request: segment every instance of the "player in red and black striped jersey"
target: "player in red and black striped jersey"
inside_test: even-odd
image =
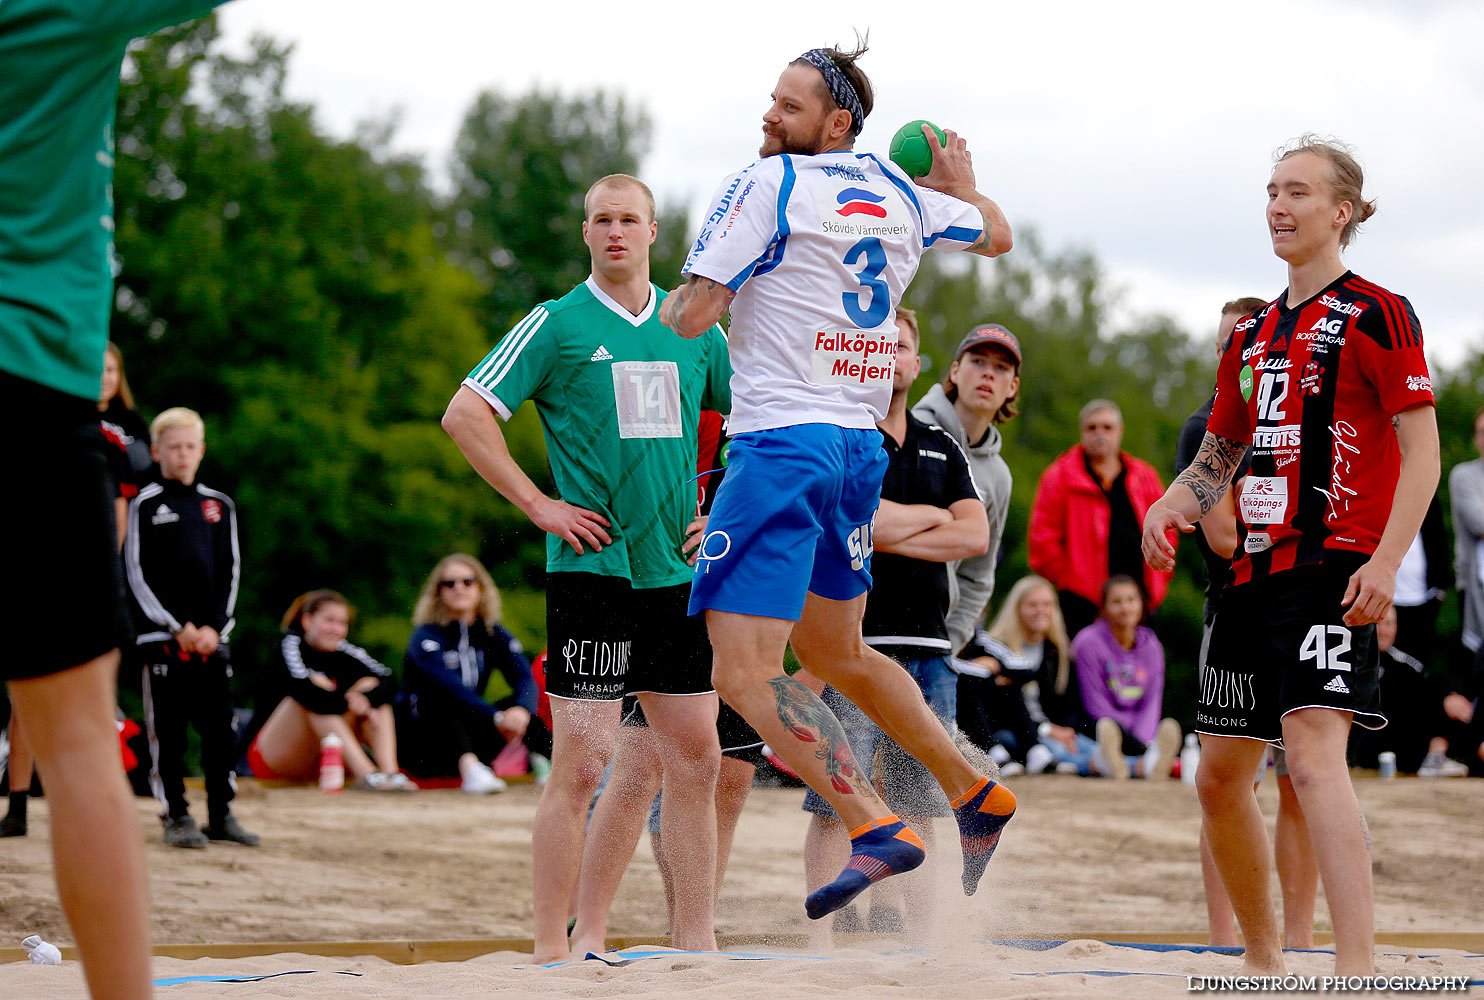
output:
[[[1434,403],[1419,323],[1408,301],[1347,271],[1312,298],[1291,308],[1283,297],[1239,321],[1220,365],[1217,395],[1207,430],[1227,439],[1252,441],[1252,464],[1239,500],[1238,545],[1233,564],[1234,586],[1293,567],[1324,563],[1327,552],[1374,553],[1386,526],[1400,467],[1400,449],[1390,419],[1405,410]]]
[[[1420,526],[1439,478],[1439,448],[1431,385],[1417,319],[1407,300],[1349,272],[1339,254],[1375,205],[1362,199],[1362,171],[1344,147],[1306,137],[1280,155],[1268,187],[1267,222],[1275,253],[1288,264],[1289,286],[1278,299],[1239,322],[1220,365],[1215,402],[1199,454],[1145,517],[1144,556],[1156,570],[1173,566],[1172,527],[1188,532],[1224,496],[1249,444],[1253,454],[1238,505],[1239,542],[1232,584],[1223,595],[1201,670],[1197,726],[1203,750],[1197,781],[1211,849],[1246,940],[1246,972],[1261,975],[1285,970],[1269,889],[1268,851],[1250,775],[1269,742],[1281,742],[1310,832],[1335,927],[1337,975],[1373,973],[1373,913],[1369,836],[1350,782],[1345,753],[1352,720],[1373,729],[1386,725],[1379,701],[1375,624],[1391,606],[1397,568]]]

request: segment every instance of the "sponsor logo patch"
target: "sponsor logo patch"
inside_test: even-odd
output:
[[[152,525],[159,525],[177,522],[180,520],[180,516],[165,505],[162,505],[156,509],[151,518]]]
[[[219,523],[222,519],[222,508],[220,502],[214,499],[205,499],[201,501],[201,508],[203,516],[208,523]]]
[[[1364,311],[1364,307],[1355,303],[1347,303],[1341,300],[1331,293],[1326,293],[1319,299],[1319,304],[1333,311],[1342,313],[1352,317],[1357,317]]]
[[[868,215],[880,219],[885,219],[888,213],[882,203],[886,200],[884,196],[864,188],[848,187],[837,193],[836,200],[839,206],[836,210],[836,214],[847,217],[860,214]]]
[[[1425,376],[1408,376],[1406,380],[1406,386],[1409,391],[1421,391],[1432,392],[1432,384],[1429,377]]]
[[[1240,500],[1240,506],[1243,519],[1250,525],[1282,524],[1288,501],[1288,485],[1285,477],[1272,477],[1249,476],[1245,481]]]
[[[1260,553],[1272,547],[1273,543],[1271,536],[1265,532],[1252,532],[1247,535],[1244,544],[1244,550],[1250,554]]]
[[[1331,681],[1324,686],[1323,690],[1334,693],[1349,694],[1350,690],[1345,684],[1343,680],[1340,676],[1335,676]]]
[[[897,343],[894,328],[890,336],[881,333],[865,334],[853,332],[818,332],[812,355],[812,373],[815,384],[890,384],[893,375]]]

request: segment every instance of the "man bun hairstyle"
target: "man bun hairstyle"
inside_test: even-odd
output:
[[[1363,197],[1364,173],[1355,157],[1353,148],[1337,139],[1307,133],[1278,148],[1275,157],[1275,163],[1300,154],[1310,154],[1322,157],[1330,164],[1329,180],[1336,202],[1349,201],[1353,208],[1352,216],[1340,232],[1339,244],[1342,249],[1348,247],[1361,225],[1377,211],[1375,199],[1367,201]]]

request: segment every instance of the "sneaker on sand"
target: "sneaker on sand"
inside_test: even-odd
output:
[[[1096,728],[1096,738],[1107,766],[1107,776],[1116,780],[1128,780],[1130,776],[1127,760],[1122,749],[1123,735],[1122,730],[1114,720],[1108,717],[1097,719]]]
[[[1051,767],[1055,760],[1054,754],[1049,748],[1041,744],[1037,743],[1028,750],[1025,765],[1026,772],[1030,774],[1041,774]]]
[[[471,795],[484,795],[493,794],[505,791],[507,787],[506,782],[494,774],[492,769],[481,763],[469,769],[463,778],[461,786],[462,791]]]
[[[208,824],[204,829],[204,834],[209,840],[230,842],[250,847],[260,846],[261,840],[259,835],[248,831],[243,828],[235,815],[228,814],[220,824]]]
[[[385,773],[378,771],[373,771],[357,779],[348,787],[353,791],[381,792],[389,790],[389,778]]]
[[[1146,766],[1146,779],[1159,781],[1169,780],[1173,766],[1178,759],[1182,744],[1183,735],[1179,723],[1170,718],[1164,718],[1158,728],[1155,744],[1158,750],[1158,756],[1151,767]]]
[[[167,819],[164,828],[164,841],[168,846],[195,849],[208,847],[208,839],[199,829],[191,816],[186,815],[181,817]]]
[[[1451,759],[1441,752],[1431,752],[1426,755],[1418,769],[1417,774],[1419,778],[1435,778],[1466,777],[1470,773],[1467,765]]]
[[[385,791],[409,793],[421,791],[419,787],[405,773],[397,772],[387,776]]]

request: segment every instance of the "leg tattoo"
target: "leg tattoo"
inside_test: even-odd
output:
[[[787,676],[781,675],[768,679],[775,695],[779,721],[800,742],[819,743],[814,755],[824,763],[832,787],[841,794],[870,794],[867,776],[856,760],[838,718],[809,688]]]

